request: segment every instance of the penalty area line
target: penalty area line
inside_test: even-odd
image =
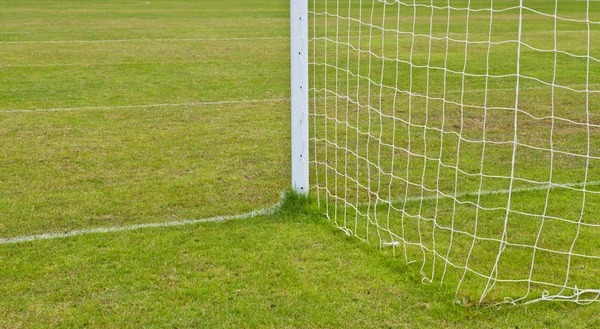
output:
[[[259,216],[272,214],[279,209],[282,201],[278,201],[275,205],[250,212],[243,214],[218,216],[194,220],[187,220],[166,222],[150,223],[145,223],[122,226],[82,229],[59,233],[45,233],[36,235],[12,237],[13,238],[0,238],[0,245],[5,245],[42,240],[57,239],[84,235],[121,232],[137,230],[149,228],[163,228],[183,226],[212,222],[220,222],[239,219],[247,219]]]

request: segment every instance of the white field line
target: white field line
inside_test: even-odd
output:
[[[549,188],[553,189],[562,187],[567,188],[572,188],[584,186],[583,182],[572,182],[574,183],[554,184],[542,184],[538,186],[525,187],[521,188],[514,188],[511,190],[507,189],[491,190],[483,190],[479,192],[476,191],[472,192],[465,192],[456,194],[456,196],[437,192],[440,195],[420,197],[411,197],[400,199],[396,199],[390,200],[392,204],[407,202],[424,201],[428,201],[437,199],[452,198],[458,199],[462,197],[482,195],[482,196],[491,195],[508,194],[510,193],[527,192],[545,190]],[[585,185],[592,186],[600,185],[600,181],[588,181]]]
[[[18,243],[78,236],[89,234],[95,234],[110,233],[128,231],[150,228],[159,228],[183,226],[209,222],[219,222],[238,219],[246,219],[258,216],[271,214],[277,210],[281,205],[281,200],[273,206],[253,211],[246,214],[219,216],[201,219],[154,223],[135,224],[131,225],[110,227],[96,228],[76,230],[60,233],[48,233],[26,236],[21,236],[9,238],[0,238],[0,245],[5,245]],[[504,188],[499,190],[488,190],[479,192],[471,192],[456,194],[456,198],[463,196],[474,195],[478,194],[483,195],[508,194],[512,191]],[[429,196],[425,197],[412,197],[401,200],[392,200],[391,203],[418,201],[434,200],[438,196]],[[514,188],[511,193],[534,191],[547,189],[549,185],[545,184],[540,186],[523,188]],[[569,183],[557,185],[552,185],[552,188],[561,187],[573,187],[585,185],[580,182],[578,183]],[[600,185],[600,181],[589,181],[586,185]],[[439,198],[446,198],[454,196],[443,195]]]
[[[83,107],[61,108],[35,109],[20,109],[0,110],[0,113],[36,113],[70,111],[97,110],[112,109],[130,109],[156,107],[170,107],[193,106],[218,105],[226,104],[249,103],[274,102],[285,101],[290,101],[290,98],[274,98],[272,99],[238,100],[216,101],[199,102],[177,103],[161,103],[157,104],[135,105],[109,106],[91,106]],[[462,93],[475,93],[485,91],[484,89],[446,91],[447,94]],[[496,89],[490,89],[490,91],[510,91],[515,90],[512,88],[500,88]],[[526,90],[545,89],[540,87],[523,87],[519,90]],[[392,96],[395,94],[382,94],[382,96]],[[600,84],[589,84],[589,86],[595,86]],[[323,99],[326,97],[317,97],[317,99]],[[330,96],[327,98],[333,98],[336,96]]]
[[[128,231],[150,228],[162,228],[183,226],[209,222],[219,222],[240,219],[247,219],[263,215],[268,215],[273,213],[281,206],[281,200],[278,203],[272,206],[243,214],[234,215],[218,216],[194,220],[187,220],[166,222],[135,224],[131,225],[97,228],[83,229],[60,233],[48,233],[26,236],[21,236],[9,238],[0,238],[0,245],[4,245],[43,240],[62,238],[92,234],[110,233]]]
[[[191,41],[243,41],[262,40],[266,40],[289,39],[289,37],[282,36],[280,37],[243,37],[221,38],[170,38],[148,39],[119,39],[97,40],[54,40],[32,41],[8,41],[0,42],[0,44],[51,44],[74,43],[120,43],[143,42],[168,42]]]
[[[74,31],[62,30],[57,30],[49,31],[43,30],[45,31],[1,31],[0,34],[56,34],[67,33],[71,33]],[[77,32],[93,33],[104,32],[105,32],[111,29],[88,29],[78,30]],[[127,29],[123,31],[126,32],[143,32],[150,31],[153,29]]]
[[[10,41],[0,42],[0,44],[41,44],[64,43],[107,43],[130,42],[142,42],[155,41],[159,42],[172,41],[237,41],[266,40],[289,39],[289,36],[280,36],[278,37],[240,37],[218,38],[169,38],[147,39],[116,39],[94,40],[54,40]],[[66,33],[64,32],[13,32],[0,32],[0,34],[28,34],[51,33]],[[580,33],[584,32],[587,33],[587,30],[559,30],[558,33]],[[370,38],[370,35],[351,35],[350,38]],[[487,34],[487,32],[474,32],[470,34]],[[499,32],[499,34],[508,34],[513,32]],[[464,35],[461,33],[450,33],[453,35]],[[591,2],[598,2],[599,0],[588,0]],[[586,0],[574,0],[577,1],[588,1]],[[345,35],[341,35],[341,37],[348,37]],[[132,30],[135,31],[144,31],[142,30]],[[439,34],[444,36],[446,34]]]
[[[163,103],[157,104],[135,105],[113,106],[95,106],[83,107],[61,108],[37,109],[22,109],[0,110],[0,113],[44,113],[51,112],[74,111],[94,110],[117,109],[132,109],[158,107],[171,107],[194,106],[220,105],[225,104],[252,103],[277,102],[282,101],[289,101],[289,98],[275,98],[271,99],[241,100],[214,101],[200,102],[176,103]]]
[[[193,64],[208,63],[208,61],[175,61],[171,62],[167,61],[150,61],[146,62],[105,62],[83,63],[65,63],[43,64],[8,64],[4,65],[0,64],[0,69],[6,69],[26,67],[85,67],[106,66],[129,65],[147,65],[154,64],[161,65],[184,64]]]

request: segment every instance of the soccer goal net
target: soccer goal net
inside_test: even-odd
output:
[[[580,0],[305,0],[308,19],[308,97],[310,189],[331,221],[348,234],[374,245],[408,262],[417,262],[424,280],[456,288],[458,300],[475,303],[528,302],[539,300],[567,300],[585,303],[597,300],[600,293],[600,1]]]

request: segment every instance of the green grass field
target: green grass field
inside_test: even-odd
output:
[[[275,204],[289,184],[289,3],[281,0],[212,1],[7,0],[0,2],[0,192],[0,239],[76,230],[150,223],[163,223],[245,213]],[[477,307],[469,299],[476,299],[477,287],[461,293],[469,305],[457,304],[453,282],[422,284],[421,264],[405,265],[400,253],[394,257],[345,234],[329,223],[314,206],[289,196],[275,214],[223,222],[98,234],[0,245],[0,328],[140,328],[286,327],[311,328],[442,328],[546,328],[597,327],[600,323],[598,303],[583,307],[570,303],[540,303],[516,307]],[[582,169],[567,159],[555,182],[580,183]],[[413,151],[440,154],[433,136],[413,140]],[[566,85],[581,85],[578,60],[565,72]],[[408,202],[404,212],[426,216],[434,208]],[[473,158],[480,149],[465,150],[462,156],[469,171],[479,169]],[[541,190],[520,201],[538,213]],[[542,180],[545,173],[525,165],[521,178]],[[531,111],[545,107],[534,105],[548,91],[530,89]],[[544,135],[533,133],[522,143],[547,147]],[[414,78],[414,92],[426,92],[425,70]],[[555,144],[572,153],[583,152],[578,144],[557,140]],[[453,191],[454,175],[442,176],[440,191]],[[489,130],[499,139],[506,137],[504,117],[494,120],[501,128]],[[484,189],[506,189],[506,182],[490,180]],[[582,130],[567,126],[564,134],[580,140]],[[416,175],[408,180],[420,182],[425,167],[414,162]],[[401,186],[393,185],[398,198],[420,196],[417,190],[402,195]],[[585,204],[589,211],[600,208],[593,192]],[[477,182],[466,180],[460,192],[477,191]],[[563,193],[555,195],[564,207],[574,200]],[[556,209],[556,216],[571,218],[571,208]],[[388,123],[375,123],[368,114],[359,123],[373,122],[372,131]],[[506,202],[501,195],[484,199],[492,205]],[[463,129],[463,136],[477,138],[477,128]],[[512,81],[498,81],[494,88],[511,89]],[[580,121],[580,110],[559,115]],[[589,181],[598,179],[598,166],[591,165]],[[581,98],[568,99],[573,108],[580,108]],[[413,113],[410,122],[418,123],[424,113]],[[385,160],[381,163],[406,167],[407,163]],[[336,101],[317,99],[318,104],[332,106]],[[485,168],[506,170],[501,162]],[[475,92],[466,102],[481,102]],[[511,102],[503,94],[495,93],[499,101]],[[456,149],[445,146],[450,160]],[[413,54],[427,61],[422,49]],[[338,194],[333,180],[326,186]],[[461,82],[452,77],[452,91]],[[461,129],[461,120],[447,126]],[[542,66],[530,75],[547,72]],[[593,245],[582,250],[593,255]],[[507,151],[498,150],[500,162]],[[373,62],[374,73],[382,64]],[[428,124],[435,127],[433,113]],[[322,82],[323,73],[313,75]],[[540,162],[535,155],[527,159]]]

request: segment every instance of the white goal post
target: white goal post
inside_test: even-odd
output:
[[[598,301],[600,294],[600,2],[587,0],[291,0],[292,184],[296,191],[314,195],[327,217],[343,231],[409,263],[417,262],[424,282],[434,282],[456,290],[457,302],[469,304],[526,303],[544,300],[564,300],[583,304]]]
[[[308,34],[308,0],[291,0],[290,5],[291,29],[291,105],[292,163],[292,186],[296,192],[303,194],[308,194],[309,190],[309,167],[308,144],[309,136],[308,121],[309,87],[308,83],[309,79]]]

